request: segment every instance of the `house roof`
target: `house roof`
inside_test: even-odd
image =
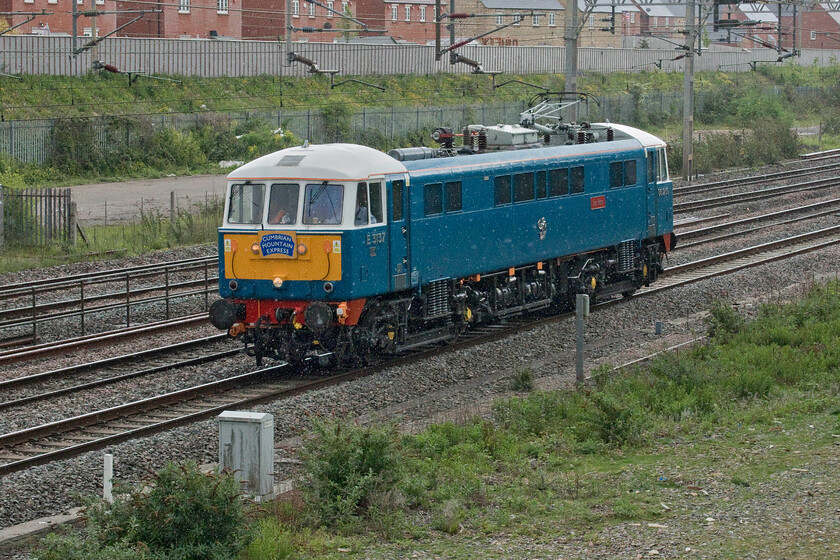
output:
[[[592,12],[597,13],[611,13],[612,9],[612,0],[596,0]],[[637,12],[641,10],[638,7],[632,4],[620,4],[616,3],[615,9],[616,13],[633,12]],[[578,7],[581,12],[587,9],[587,5],[586,0],[578,0]]]
[[[745,3],[738,5],[738,9],[744,13],[750,20],[768,23],[776,23],[778,20],[777,15],[770,11],[770,10],[766,4]]]
[[[559,11],[564,10],[563,5],[557,0],[480,0],[483,5],[488,9],[509,10],[544,10]]]

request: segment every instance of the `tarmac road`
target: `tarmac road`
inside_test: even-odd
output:
[[[78,220],[83,224],[103,224],[107,218],[109,224],[136,220],[140,219],[141,211],[154,210],[168,214],[170,207],[170,192],[175,192],[178,208],[185,208],[193,204],[202,203],[213,197],[221,198],[225,195],[226,175],[216,175],[176,176],[157,179],[148,179],[72,186],[72,200],[76,203]]]

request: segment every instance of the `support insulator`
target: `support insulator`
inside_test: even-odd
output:
[[[607,134],[607,141],[613,141],[614,139],[614,131],[611,127],[609,128],[608,128],[606,132]]]
[[[577,136],[577,142],[578,144],[582,144],[586,143],[586,136],[584,132],[582,131],[578,131]]]
[[[480,152],[486,151],[487,147],[487,135],[485,131],[481,130],[478,135],[478,148]]]

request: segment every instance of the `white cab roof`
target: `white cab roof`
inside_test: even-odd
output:
[[[263,156],[240,167],[228,175],[228,180],[265,179],[274,178],[341,181],[364,180],[371,176],[406,172],[404,165],[395,159],[375,149],[352,144],[324,144],[289,148]]]
[[[616,131],[617,131],[639,141],[643,147],[666,147],[666,142],[659,138],[649,133],[633,127],[625,125],[610,123],[592,123],[598,126],[611,127]]]

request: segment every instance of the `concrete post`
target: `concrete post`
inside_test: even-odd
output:
[[[104,459],[103,493],[103,499],[109,503],[113,503],[114,501],[112,493],[113,465],[113,454],[105,454]]]
[[[589,315],[589,296],[585,294],[577,294],[576,299],[576,382],[581,385],[584,381],[584,318]]]

